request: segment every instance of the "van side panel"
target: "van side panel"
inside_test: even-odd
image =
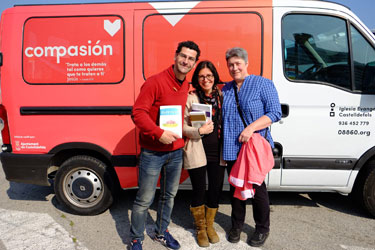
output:
[[[168,67],[172,63],[168,60],[160,60],[160,58],[170,57],[174,57],[174,51],[168,48],[175,47],[179,41],[186,40],[193,40],[201,47],[201,60],[210,60],[214,62],[223,81],[230,81],[231,79],[226,66],[225,55],[225,51],[232,47],[239,46],[243,47],[249,51],[249,71],[254,74],[261,75],[270,78],[271,74],[272,44],[272,8],[250,6],[248,1],[238,2],[218,2],[202,1],[191,9],[183,9],[172,12],[164,9],[157,5],[161,9],[146,11],[136,11],[136,25],[135,29],[141,28],[142,32],[142,36],[137,44],[142,44],[142,66],[143,71],[142,75],[146,78]],[[166,2],[164,8],[173,4]],[[187,78],[191,79],[192,71]],[[258,1],[254,1],[254,5],[257,5]]]
[[[100,4],[49,6],[21,6],[6,10],[3,15],[3,34],[7,34],[7,39],[3,41],[4,61],[2,80],[2,94],[4,106],[9,107],[8,114],[12,149],[12,156],[47,154],[56,154],[56,148],[66,148],[70,145],[97,145],[115,158],[108,160],[114,164],[122,188],[136,186],[136,178],[137,173],[133,159],[139,152],[136,130],[130,116],[132,107],[142,85],[146,78],[168,67],[173,62],[163,58],[174,58],[174,49],[178,42],[184,40],[193,40],[200,45],[202,52],[201,59],[209,59],[216,64],[223,81],[231,81],[226,67],[225,52],[229,47],[240,46],[249,50],[251,73],[271,78],[272,34],[272,1],[204,1],[194,2]],[[122,155],[130,156],[121,164]],[[24,169],[28,168],[26,161],[25,165],[20,167]],[[188,176],[184,172],[182,180]],[[51,161],[43,167],[49,167]],[[187,79],[191,80],[191,72]]]
[[[113,155],[127,155],[135,157],[137,148],[135,127],[130,116],[134,100],[133,49],[133,11],[111,5],[104,5],[100,8],[90,5],[84,6],[76,5],[74,6],[63,6],[17,7],[4,12],[3,34],[7,34],[7,39],[3,39],[4,63],[2,70],[2,90],[3,104],[7,107],[13,155],[21,154],[26,155],[48,154],[55,147],[69,143],[85,143],[97,145]],[[129,185],[135,185],[132,178]],[[122,182],[127,184],[127,177]]]

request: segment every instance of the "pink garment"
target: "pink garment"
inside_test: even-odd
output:
[[[268,172],[273,168],[274,164],[274,160],[271,147],[267,140],[258,133],[254,133],[247,143],[243,143],[237,159],[231,170],[228,181],[232,185],[236,187],[235,190],[234,197],[243,200],[254,197],[255,193],[255,189],[253,188],[253,184],[260,186],[263,182]]]

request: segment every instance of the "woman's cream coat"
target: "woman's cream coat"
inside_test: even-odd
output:
[[[184,169],[192,169],[201,167],[207,165],[207,160],[204,149],[202,140],[200,134],[199,136],[198,128],[192,127],[191,124],[189,114],[192,108],[192,103],[199,103],[198,96],[194,93],[190,93],[188,96],[184,113],[184,119],[183,134],[186,138],[184,149]],[[226,165],[221,156],[220,157],[220,165]]]
[[[184,169],[192,169],[200,167],[207,165],[207,161],[203,145],[202,140],[197,128],[191,126],[190,118],[189,113],[192,108],[192,103],[199,103],[198,96],[194,93],[190,93],[188,96],[184,113],[184,118],[183,135],[187,137],[184,148]]]

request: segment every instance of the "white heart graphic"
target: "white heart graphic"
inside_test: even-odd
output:
[[[167,14],[162,16],[165,18],[172,26],[174,26],[184,17],[185,13],[187,13],[197,5],[200,1],[194,1],[190,2],[168,2],[148,3],[151,5],[161,14]],[[177,12],[184,13],[182,14],[174,14]],[[171,13],[171,15],[168,14]]]
[[[113,37],[120,29],[121,27],[121,23],[120,19],[115,20],[112,24],[112,22],[108,20],[104,20],[104,28],[108,33],[110,35]]]

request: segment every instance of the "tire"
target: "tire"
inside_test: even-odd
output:
[[[75,214],[84,215],[93,215],[101,213],[108,209],[113,202],[113,196],[112,192],[114,184],[113,179],[107,170],[107,166],[101,161],[93,157],[84,155],[79,155],[70,158],[63,163],[57,172],[54,184],[55,195],[59,203],[63,205]]]
[[[363,204],[366,210],[375,218],[375,167],[372,167],[369,172],[367,176],[364,180],[363,188],[362,193]]]

